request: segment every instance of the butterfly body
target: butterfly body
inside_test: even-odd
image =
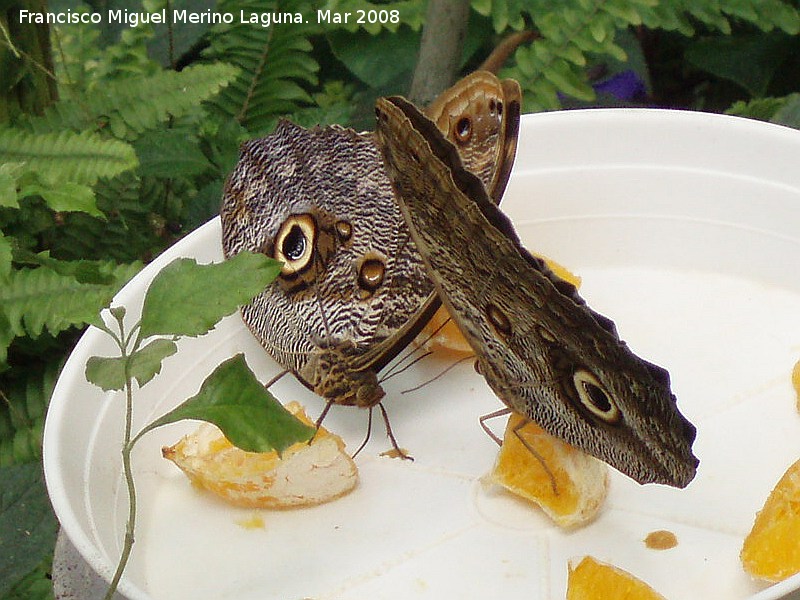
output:
[[[478,357],[478,368],[494,392],[508,407],[539,423],[547,431],[607,462],[641,483],[657,482],[684,488],[695,475],[697,460],[690,451],[696,430],[677,409],[667,371],[636,356],[618,336],[613,322],[588,308],[573,286],[554,275],[541,260],[531,255],[521,244],[509,220],[491,201],[480,180],[461,166],[456,151],[429,120],[402,98],[379,99],[376,109],[378,124],[376,133],[396,192],[395,197],[439,294]]]

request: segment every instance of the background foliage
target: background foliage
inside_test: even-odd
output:
[[[0,598],[46,598],[52,595],[47,577],[56,526],[47,506],[39,468],[43,415],[58,372],[82,328],[140,267],[176,239],[216,214],[226,173],[235,162],[240,141],[268,133],[282,115],[306,125],[335,122],[369,129],[376,96],[407,91],[416,62],[427,0],[225,0],[173,1],[170,9],[303,13],[309,23],[263,27],[257,24],[142,26],[72,24],[48,29],[18,23],[18,9],[38,10],[39,1],[0,0],[0,533],[2,556],[13,558],[0,566]],[[525,111],[581,106],[662,106],[725,112],[800,126],[800,0],[471,0],[469,31],[462,57],[463,73],[477,67],[508,34],[525,30],[532,33],[506,60],[500,73],[517,78],[525,91]],[[316,24],[316,9],[343,11],[374,8],[399,9],[400,24]],[[166,7],[166,0],[76,2],[52,0],[49,11],[125,9],[148,12]]]

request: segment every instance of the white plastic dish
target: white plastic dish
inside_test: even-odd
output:
[[[596,310],[614,319],[623,338],[641,355],[669,368],[680,408],[699,428],[695,451],[701,461],[697,479],[685,490],[639,485],[614,472],[608,502],[597,521],[572,533],[561,532],[536,510],[479,482],[495,460],[496,446],[478,427],[478,417],[501,406],[471,365],[462,365],[417,392],[400,393],[443,370],[447,363],[429,359],[386,384],[394,433],[417,460],[411,463],[378,456],[389,446],[379,427],[359,459],[360,485],[353,493],[331,504],[297,511],[260,512],[264,528],[242,527],[253,511],[231,508],[193,489],[175,467],[162,459],[159,450],[196,426],[188,422],[163,428],[143,438],[133,457],[140,502],[136,546],[121,589],[130,600],[222,599],[379,599],[463,597],[564,598],[568,559],[589,554],[633,572],[668,598],[775,599],[800,588],[800,575],[772,587],[752,581],[741,569],[737,555],[754,516],[783,471],[800,456],[800,422],[789,374],[800,355],[800,132],[753,121],[699,113],[641,110],[592,110],[524,116],[515,170],[503,203],[527,246],[564,264],[583,277],[582,294]],[[114,568],[120,548],[126,510],[119,455],[123,415],[123,399],[89,385],[83,375],[87,357],[114,350],[101,333],[90,329],[72,354],[56,387],[45,426],[45,467],[48,490],[64,530],[86,560],[105,578]],[[217,363],[241,351],[264,381],[278,371],[235,315],[206,337],[182,343],[179,353],[165,362],[163,373],[135,396],[135,422],[139,427],[191,395]],[[151,264],[116,299],[136,315],[143,292],[156,272],[177,256],[193,256],[204,262],[221,259],[217,220],[193,233]],[[325,422],[354,448],[364,435],[367,413],[351,408],[335,408]],[[323,408],[321,401],[287,376],[273,389],[281,400],[301,400],[313,415]],[[678,547],[660,552],[644,547],[646,534],[668,528],[678,536]]]

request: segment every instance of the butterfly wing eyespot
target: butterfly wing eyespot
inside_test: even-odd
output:
[[[281,272],[282,276],[291,275],[304,271],[310,265],[314,250],[314,245],[316,241],[316,225],[312,216],[307,214],[293,215],[286,219],[281,226],[275,239],[273,254],[275,259],[284,263]]]
[[[621,421],[622,415],[612,396],[606,391],[598,379],[591,372],[579,368],[573,375],[573,382],[582,406],[587,411],[594,417],[605,423],[613,425]]]
[[[457,141],[461,143],[465,143],[469,141],[472,135],[472,124],[471,119],[467,116],[463,116],[455,123],[455,136]]]

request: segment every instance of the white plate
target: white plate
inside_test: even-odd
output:
[[[501,405],[467,363],[415,393],[400,393],[445,369],[447,363],[430,359],[387,383],[387,405],[395,434],[417,460],[411,463],[378,456],[389,445],[379,427],[359,459],[360,483],[355,492],[331,504],[297,511],[261,512],[264,528],[243,527],[254,511],[231,508],[193,489],[175,467],[161,458],[159,449],[195,426],[187,422],[160,429],[144,438],[133,456],[140,503],[136,546],[122,589],[131,600],[222,599],[379,599],[463,597],[564,598],[568,559],[590,554],[633,572],[671,600],[700,597],[773,599],[800,587],[800,575],[774,587],[752,582],[739,566],[738,551],[756,512],[784,470],[800,456],[800,422],[789,374],[800,355],[800,132],[752,121],[706,114],[643,110],[594,110],[524,116],[515,172],[503,203],[528,247],[562,262],[583,277],[582,294],[595,309],[614,319],[623,338],[641,355],[670,369],[680,408],[699,428],[695,451],[701,461],[696,480],[685,490],[639,485],[614,472],[607,506],[594,524],[567,534],[559,530],[536,510],[479,482],[495,460],[496,447],[478,426],[478,417]],[[104,394],[83,379],[87,357],[113,353],[112,345],[97,330],[90,330],[75,349],[55,389],[45,428],[45,466],[49,493],[66,533],[91,565],[107,578],[118,558],[126,510],[119,455],[124,403],[120,394]],[[194,393],[215,364],[241,350],[264,381],[278,371],[235,315],[203,339],[185,341],[157,379],[135,395],[135,422],[139,427]],[[120,293],[117,301],[136,313],[147,285],[157,271],[177,256],[195,256],[201,261],[220,260],[219,223],[215,219],[157,259]],[[365,433],[366,411],[336,407],[325,422],[354,448]],[[273,389],[281,400],[301,400],[314,416],[323,403],[287,376]],[[642,539],[657,528],[674,531],[680,544],[668,552],[646,549]]]

